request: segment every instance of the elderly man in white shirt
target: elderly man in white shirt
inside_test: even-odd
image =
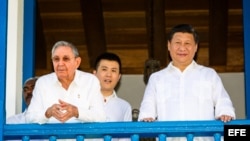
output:
[[[90,122],[105,121],[106,118],[102,103],[102,96],[100,93],[100,84],[97,78],[93,74],[77,70],[80,64],[81,60],[77,48],[72,44],[68,42],[64,41],[59,41],[53,46],[52,51],[52,59],[54,70],[52,73],[41,76],[37,82],[33,93],[33,97],[31,101],[30,105],[27,111],[26,118],[27,122],[32,123],[37,123],[41,124],[45,123],[49,123],[80,122]]]

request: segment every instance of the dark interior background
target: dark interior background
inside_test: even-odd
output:
[[[199,33],[201,39],[197,56],[197,62],[201,64],[215,68],[219,72],[244,72],[244,60],[242,8],[242,0],[37,0],[36,35],[36,67],[35,71],[36,75],[41,75],[53,71],[50,56],[50,52],[53,45],[56,41],[65,40],[73,43],[78,47],[82,61],[80,68],[82,70],[91,72],[95,58],[101,53],[107,51],[116,53],[122,58],[122,64],[123,74],[143,74],[145,61],[150,58],[161,61],[161,67],[165,67],[169,61],[169,57],[166,44],[166,37],[169,30],[172,26],[182,23],[188,23],[193,25]]]

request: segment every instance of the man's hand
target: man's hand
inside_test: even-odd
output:
[[[65,122],[71,118],[74,117],[78,118],[79,114],[78,113],[78,109],[77,107],[66,102],[61,100],[59,100],[59,104],[55,104],[48,108],[45,114],[46,117],[49,118],[53,116],[55,118],[60,121],[64,123]]]
[[[156,120],[153,118],[144,118],[140,121],[148,122],[152,122]]]
[[[225,115],[221,115],[223,116],[218,117],[218,119],[224,122],[228,122],[234,119],[233,118],[232,116]]]

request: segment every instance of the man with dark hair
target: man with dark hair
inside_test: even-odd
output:
[[[131,106],[128,102],[123,99],[119,98],[116,93],[115,88],[119,82],[121,77],[121,67],[122,69],[121,62],[119,56],[113,53],[106,52],[97,57],[95,64],[95,69],[93,72],[99,80],[101,85],[101,92],[103,96],[104,108],[106,115],[107,121],[132,121],[132,113]]]
[[[161,121],[207,120],[220,120],[224,122],[227,122],[235,118],[235,111],[231,100],[219,76],[214,69],[197,64],[194,59],[196,53],[198,48],[199,38],[197,33],[191,25],[187,24],[181,24],[172,28],[169,35],[168,42],[168,50],[172,60],[166,68],[152,74],[149,79],[140,108],[139,121],[151,122],[156,120]],[[187,139],[182,138],[177,138],[183,141]]]

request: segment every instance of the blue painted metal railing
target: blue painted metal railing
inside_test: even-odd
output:
[[[220,137],[224,135],[224,125],[250,125],[250,120],[236,120],[226,123],[219,121],[176,121],[154,122],[116,122],[94,123],[75,123],[53,124],[45,124],[41,125],[37,124],[5,124],[4,127],[3,134],[4,140],[12,140],[17,139],[21,140],[38,139],[48,139],[52,140],[61,139],[75,139],[78,141],[89,138],[104,138],[105,141],[109,141],[113,138],[131,138],[132,141],[138,141],[140,137],[159,137],[159,141],[165,141],[166,137],[187,137],[188,141],[192,141],[194,137],[203,136],[211,136],[215,138],[215,141],[220,141]]]

